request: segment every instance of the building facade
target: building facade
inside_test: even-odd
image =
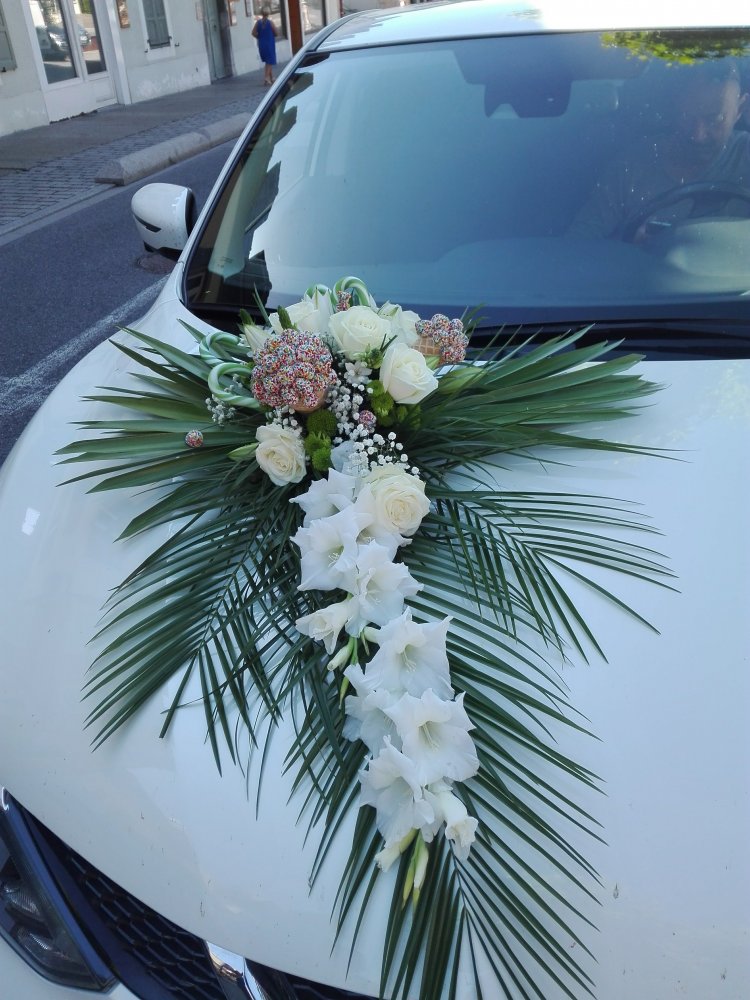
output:
[[[262,67],[251,28],[262,7],[268,5],[277,28],[277,57],[284,63],[306,38],[342,14],[341,0],[0,0],[0,136],[103,108],[115,104],[129,104],[209,84],[218,79],[249,72]]]

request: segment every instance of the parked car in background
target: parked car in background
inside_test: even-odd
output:
[[[47,27],[47,31],[54,47],[58,52],[67,54],[69,50],[68,34],[64,26],[57,24],[52,24]],[[88,32],[80,23],[76,23],[76,34],[78,42],[83,49],[90,44],[90,36]],[[65,58],[64,54],[61,58]]]
[[[241,309],[254,317],[295,304],[309,284],[358,275],[379,304],[387,299],[423,316],[478,310],[477,350],[512,332],[515,345],[584,328],[583,344],[611,340],[615,356],[637,351],[644,376],[664,387],[636,417],[600,432],[634,446],[632,452],[507,465],[511,489],[634,498],[662,533],[653,543],[671,561],[676,589],[646,590],[634,574],[621,596],[659,630],[633,627],[598,601],[596,576],[571,582],[609,661],[563,670],[573,703],[600,739],[558,746],[605,779],[607,794],[584,802],[603,824],[601,840],[568,834],[599,875],[595,897],[577,901],[584,919],[577,942],[564,936],[559,949],[579,955],[600,1000],[745,1000],[750,994],[750,752],[747,741],[750,563],[746,505],[750,490],[750,33],[747,7],[722,0],[702,9],[686,4],[515,5],[479,0],[356,13],[327,27],[293,59],[248,124],[198,218],[188,189],[148,185],[133,198],[134,217],[147,248],[180,257],[153,307],[136,327],[162,343],[193,350],[189,328],[236,333]],[[261,795],[256,803],[257,766],[214,768],[202,709],[181,711],[166,740],[154,738],[176,689],[155,688],[147,708],[93,752],[80,696],[104,599],[175,526],[113,542],[143,500],[138,489],[86,493],[88,482],[59,486],[70,474],[51,458],[76,435],[75,422],[107,418],[106,404],[81,399],[123,382],[133,362],[105,343],[75,367],[40,408],[0,472],[0,550],[3,554],[0,699],[0,992],[10,1000],[60,1000],[103,994],[115,1000],[321,1000],[366,1000],[380,994],[380,952],[389,903],[376,893],[353,954],[345,934],[332,946],[337,877],[308,882],[315,855],[283,765],[289,719],[269,746]],[[455,988],[459,1000],[585,997],[589,988],[542,965],[535,970],[536,992],[512,962],[480,965],[478,980],[463,966]],[[555,913],[539,903],[539,925],[555,928]],[[528,929],[510,922],[507,935],[523,939]],[[523,853],[511,831],[502,847]],[[201,702],[198,685],[178,694]],[[340,870],[337,846],[325,862]]]

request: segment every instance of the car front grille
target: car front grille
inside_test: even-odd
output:
[[[157,913],[92,866],[28,813],[23,812],[29,829],[44,859],[90,940],[113,973],[141,1000],[225,1000],[225,992],[219,984],[205,942]],[[298,1000],[369,1000],[362,995],[319,984],[294,976],[281,974],[252,963],[251,971],[258,974],[259,981],[279,983],[278,996]],[[268,994],[275,1000],[275,989],[271,987]]]

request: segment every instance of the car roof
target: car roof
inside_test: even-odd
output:
[[[709,5],[688,4],[671,0],[612,0],[605,4],[595,4],[588,0],[539,0],[535,3],[509,3],[496,0],[448,0],[448,2],[420,2],[407,6],[365,11],[351,15],[335,23],[315,47],[323,51],[465,37],[477,37],[501,34],[529,34],[554,31],[678,28],[719,28],[748,26],[748,0],[715,0]]]

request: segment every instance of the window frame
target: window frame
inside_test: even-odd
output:
[[[142,0],[142,6],[146,32],[146,42],[150,50],[156,50],[172,47],[172,38],[169,21],[164,0]]]
[[[17,63],[12,46],[9,29],[8,29],[1,3],[0,4],[0,72],[5,72],[9,70],[15,70],[17,67]]]

